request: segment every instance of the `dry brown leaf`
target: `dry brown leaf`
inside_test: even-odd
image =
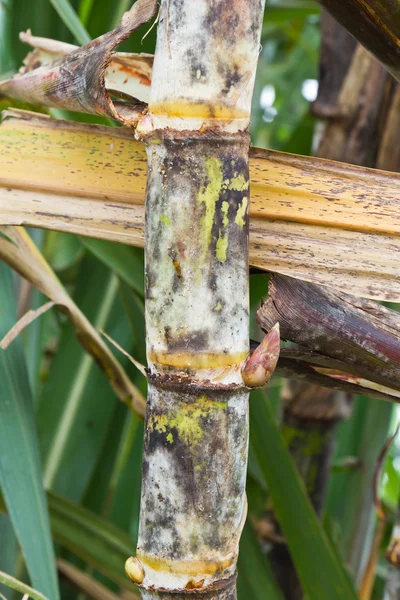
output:
[[[400,301],[400,175],[331,161],[256,149],[250,149],[251,192],[250,221],[250,265],[266,271],[276,272],[372,299]],[[0,129],[0,223],[39,227],[90,236],[140,246],[144,244],[144,199],[146,180],[146,158],[144,146],[134,138],[131,131],[54,120],[20,111],[8,111]]]
[[[13,341],[27,326],[46,312],[56,304],[52,301],[50,301],[35,310],[30,310],[22,316],[7,334],[3,338],[0,342],[0,348],[3,350],[8,349],[7,348]]]
[[[154,56],[150,54],[140,54],[120,52],[114,52],[105,71],[105,87],[109,90],[116,90],[144,102],[148,102],[149,97]],[[20,70],[20,75],[43,66],[48,66],[57,59],[77,50],[78,46],[50,39],[35,36],[29,31],[20,33],[20,40],[34,48],[25,58],[24,65]]]
[[[54,303],[68,317],[75,329],[77,338],[86,351],[93,357],[106,374],[112,387],[117,395],[127,406],[143,416],[145,411],[145,400],[98,333],[68,294],[25,230],[18,227],[0,226],[0,259],[6,263],[36,287]]]
[[[75,586],[85,594],[85,596],[94,600],[120,600],[120,596],[116,595],[107,588],[94,579],[88,574],[79,569],[70,563],[62,559],[58,559],[57,566],[60,573],[64,576]],[[126,595],[123,597],[127,600],[138,600],[139,596],[132,591],[126,591]]]
[[[25,72],[17,75],[11,79],[0,83],[0,94],[38,105],[65,109],[92,114],[97,114],[113,118],[128,126],[134,127],[143,112],[146,108],[146,104],[129,94],[124,90],[107,88],[105,82],[106,71],[110,64],[115,48],[135,30],[154,16],[157,6],[156,0],[137,0],[129,11],[124,14],[117,28],[70,52],[61,56],[51,63],[29,70],[32,59],[28,59],[28,67]],[[114,67],[114,80],[121,69]],[[64,44],[61,48],[66,49]]]

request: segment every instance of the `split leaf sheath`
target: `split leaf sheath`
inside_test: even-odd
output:
[[[138,0],[129,11],[124,14],[121,22],[116,29],[101,36],[82,47],[77,47],[65,55],[66,47],[50,40],[43,40],[54,50],[53,54],[59,57],[49,64],[43,59],[43,66],[31,70],[29,56],[26,72],[0,84],[0,94],[18,98],[24,101],[45,106],[68,109],[75,111],[106,116],[117,120],[125,125],[134,127],[146,105],[125,92],[122,84],[114,80],[121,79],[115,76],[118,71],[118,57],[112,53],[118,45],[130,36],[132,32],[145,23],[155,14],[157,5],[156,0]],[[114,57],[114,68],[109,70],[109,75],[116,84],[117,90],[107,90],[105,83],[106,71]],[[28,41],[32,40],[29,34],[22,37]],[[130,73],[132,64],[128,63],[126,67]],[[111,97],[112,92],[118,98],[113,101]],[[37,43],[33,37],[33,44]]]
[[[290,375],[284,372],[285,361],[292,355],[313,366],[310,372],[322,376],[322,380],[317,378],[314,382],[323,384],[323,377],[326,376],[341,383],[340,388],[350,391],[352,386],[369,389],[377,395],[399,401],[400,395],[400,314],[374,302],[283,276],[273,274],[270,281],[268,298],[257,312],[257,320],[264,329],[268,330],[275,323],[279,321],[282,339],[289,340],[299,345],[300,349],[281,352],[280,374]]]

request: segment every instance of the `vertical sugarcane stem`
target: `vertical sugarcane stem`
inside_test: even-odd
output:
[[[248,224],[248,195],[247,135],[213,139],[169,139],[158,132],[156,140],[149,140],[148,149],[149,164],[147,202],[146,309],[148,344],[149,384],[144,457],[141,525],[137,555],[151,584],[161,588],[183,590],[207,588],[234,575],[239,541],[244,516],[248,426],[248,394],[241,381],[241,366],[248,353],[248,281],[247,254]]]
[[[263,0],[197,0],[164,0],[161,7],[149,111],[137,129],[147,146],[148,166],[146,201],[146,318],[149,391],[147,405],[140,526],[136,566],[143,599],[185,597],[189,593],[208,599],[234,600],[238,545],[246,514],[245,486],[248,442],[248,394],[240,372],[249,352],[248,261],[249,181],[248,164],[250,104],[258,53]]]

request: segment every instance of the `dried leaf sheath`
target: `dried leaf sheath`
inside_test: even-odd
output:
[[[131,408],[143,416],[145,407],[145,401],[142,395],[132,382],[101,337],[70,297],[44,258],[38,250],[27,233],[21,228],[4,226],[0,228],[0,259],[17,271],[20,275],[29,281],[54,302],[60,310],[66,313],[75,329],[78,340],[85,349],[97,362],[107,375],[111,385],[118,397]]]
[[[28,102],[46,106],[62,108],[92,114],[98,114],[114,118],[126,125],[135,126],[146,104],[130,96],[126,96],[121,92],[124,102],[112,100],[105,84],[105,74],[115,48],[140,26],[148,21],[155,13],[157,5],[156,0],[138,0],[129,11],[125,13],[118,27],[82,47],[77,49],[47,65],[40,67],[0,84],[0,94],[15,97]]]
[[[251,203],[250,210],[250,264],[260,269],[278,272],[345,291],[351,289],[355,295],[397,302],[400,295],[400,275],[398,266],[400,261],[400,222],[399,175],[324,160],[250,148]],[[41,227],[107,239],[140,246],[144,245],[144,208],[146,157],[143,145],[135,140],[130,130],[87,125],[51,119],[24,111],[7,110],[0,128],[0,206],[1,224]]]
[[[263,4],[260,0],[199,2],[171,0],[162,2],[148,115],[139,122],[138,131],[147,144],[148,172],[146,203],[146,315],[149,392],[147,409],[140,526],[137,556],[144,570],[138,581],[143,587],[143,599],[159,598],[157,591],[167,598],[207,592],[206,598],[236,599],[235,576],[239,538],[246,514],[245,486],[248,436],[248,393],[241,378],[241,367],[248,355],[248,224],[249,182],[248,163],[250,103],[257,59]]]
[[[257,319],[263,329],[267,330],[279,320],[282,338],[294,342],[303,348],[318,353],[325,361],[328,357],[333,361],[330,365],[323,362],[314,368],[317,373],[360,385],[375,382],[377,392],[384,386],[386,393],[391,387],[394,397],[399,398],[400,382],[400,314],[374,302],[283,276],[274,274],[270,280],[268,297],[257,313]]]
[[[121,92],[144,102],[148,102],[154,56],[150,54],[138,54],[113,52],[106,67],[104,84],[106,89]],[[34,36],[29,32],[20,32],[20,40],[33,47],[24,60],[24,66],[20,69],[18,77],[19,83],[23,83],[20,76],[43,66],[50,66],[56,60],[79,49],[77,46],[51,39]],[[0,92],[5,93],[8,86],[13,86],[15,82],[7,81],[0,83]],[[43,68],[42,73],[46,73]]]

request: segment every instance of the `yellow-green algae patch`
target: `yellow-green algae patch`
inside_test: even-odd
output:
[[[192,448],[198,444],[204,435],[204,430],[203,419],[207,418],[220,411],[226,409],[228,403],[221,401],[216,401],[209,399],[206,395],[201,395],[196,402],[191,404],[180,402],[179,406],[161,415],[152,414],[149,419],[147,428],[151,431],[156,431],[160,433],[167,433],[166,438],[170,444],[174,443],[174,437],[171,430],[174,429],[182,442]]]
[[[227,257],[228,241],[228,234],[222,235],[220,233],[220,235],[217,241],[216,248],[216,258],[221,262],[225,262]]]
[[[171,222],[169,217],[167,216],[169,215],[161,215],[160,220],[160,221],[169,226],[171,225]]]
[[[236,175],[230,179],[223,180],[223,173],[221,160],[215,157],[209,157],[206,162],[206,169],[209,182],[201,187],[198,196],[198,202],[205,205],[205,213],[201,220],[203,243],[202,261],[206,257],[212,238],[212,230],[215,217],[216,207],[217,202],[221,194],[224,190],[245,191],[249,186],[249,182],[242,174]],[[229,219],[228,217],[229,205],[228,201],[223,201],[221,206],[222,220],[222,227],[223,231],[220,230],[218,239],[216,245],[216,258],[221,262],[225,262],[227,257],[227,252],[229,243],[228,238],[228,231]],[[248,198],[244,196],[242,202],[238,208],[234,222],[242,228],[245,224],[244,215],[245,217],[248,202]]]
[[[244,191],[248,189],[249,187],[249,182],[241,173],[240,175],[233,177],[230,181],[228,180],[226,181],[226,185],[227,189],[237,191]]]
[[[221,206],[222,218],[222,226],[225,231],[223,233],[220,229],[219,236],[216,246],[216,257],[221,263],[226,261],[228,245],[228,232],[227,228],[229,223],[228,213],[229,209],[229,204],[227,201],[223,201]]]
[[[248,202],[248,198],[244,196],[242,202],[238,208],[237,213],[235,219],[235,223],[242,229],[245,224],[244,215],[245,217]]]
[[[211,243],[212,230],[217,202],[219,198],[223,185],[222,168],[222,164],[220,160],[215,157],[209,157],[206,162],[206,167],[209,183],[201,188],[198,195],[198,201],[205,205],[205,213],[201,220],[203,239],[204,241],[203,256],[204,258]]]

